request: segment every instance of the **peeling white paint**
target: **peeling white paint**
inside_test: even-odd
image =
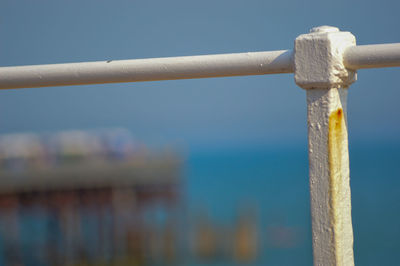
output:
[[[351,200],[349,178],[349,165],[348,152],[346,107],[347,89],[339,88],[318,88],[307,90],[309,161],[310,189],[312,217],[312,226],[314,261],[314,265],[353,265],[353,235],[351,217]]]
[[[356,45],[355,37],[349,32],[340,32],[338,28],[325,26],[313,28],[309,34],[304,34],[297,37],[295,41],[294,54],[294,59],[295,81],[297,85],[303,88],[323,88],[328,86],[333,87],[344,86],[348,86],[356,80],[356,72],[346,68],[343,62],[343,52],[348,48]]]
[[[354,265],[353,250],[353,236],[351,216],[351,202],[349,178],[349,165],[347,131],[346,105],[347,95],[347,86],[354,82],[356,73],[344,67],[342,54],[346,47],[355,45],[355,37],[348,32],[343,33],[334,28],[324,26],[313,30],[310,34],[300,35],[295,42],[295,79],[297,84],[307,90],[308,136],[309,154],[310,194],[311,198],[313,251],[314,255],[314,265]]]

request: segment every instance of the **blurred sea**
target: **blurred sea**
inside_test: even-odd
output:
[[[254,148],[223,148],[211,150],[191,150],[183,164],[183,197],[178,208],[168,211],[168,205],[156,205],[154,209],[149,209],[146,217],[154,230],[155,242],[160,243],[161,236],[168,236],[165,247],[171,248],[173,243],[182,243],[176,250],[166,248],[176,255],[176,260],[154,260],[140,265],[205,265],[218,266],[241,265],[312,265],[311,225],[309,199],[307,145],[287,146],[266,146]],[[400,253],[400,143],[370,143],[362,145],[350,143],[350,165],[355,261],[356,265],[399,265]],[[45,253],[49,243],[58,243],[61,251],[64,239],[56,217],[39,204],[20,212],[20,249],[23,259],[29,263],[22,265],[49,265],[38,262],[40,252]],[[108,214],[99,217],[92,208],[77,211],[81,217],[83,246],[94,255],[97,243],[101,217],[105,225],[109,225]],[[4,237],[0,236],[0,265],[12,265],[4,263],[7,256],[11,254]],[[3,233],[11,231],[10,221],[0,214],[0,228]],[[138,245],[143,244],[139,238],[131,240]],[[133,218],[137,214],[126,204]],[[132,226],[148,237],[145,230]],[[93,263],[80,265],[98,265],[97,260]],[[156,227],[158,219],[162,227]]]
[[[245,265],[312,265],[311,223],[310,219],[307,148],[303,146],[294,148],[269,147],[250,149],[228,149],[216,151],[196,151],[191,153],[186,164],[186,196],[188,200],[188,213],[205,212],[213,223],[225,227],[232,226],[241,211],[246,210],[256,214],[258,236],[258,257],[252,262]],[[400,145],[388,143],[387,144],[350,145],[350,159],[355,261],[356,265],[398,265],[400,258]],[[208,261],[203,264],[192,262],[189,265],[240,265],[233,261],[229,262],[216,260],[213,264]]]

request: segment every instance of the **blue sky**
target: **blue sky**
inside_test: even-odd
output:
[[[400,2],[395,0],[371,1],[215,1],[84,1],[80,0],[58,1],[21,1],[1,0],[0,5],[0,66],[143,58],[206,54],[292,49],[294,38],[317,25],[332,25],[351,32],[356,36],[358,44],[389,43],[400,42],[400,17],[398,13]],[[155,145],[179,145],[194,147],[302,143],[306,142],[306,107],[305,92],[296,86],[292,74],[277,75],[121,84],[115,84],[45,88],[0,91],[0,133],[32,131],[36,132],[83,128],[125,127],[131,130],[138,138]],[[398,83],[400,68],[359,70],[358,81],[350,88],[348,115],[350,141],[400,142],[400,87]]]

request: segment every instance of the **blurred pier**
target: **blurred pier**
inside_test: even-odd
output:
[[[21,134],[7,135],[0,138],[0,265],[142,265],[146,262],[168,261],[176,258],[177,235],[177,215],[181,200],[180,159],[170,152],[153,154],[139,144],[124,130],[110,130],[102,132],[71,131],[45,136],[30,134]]]
[[[276,250],[292,248],[298,244],[299,231],[290,227],[273,226],[269,223],[260,223],[258,204],[248,204],[244,206],[235,205],[236,217],[220,222],[221,215],[210,215],[210,206],[204,205],[206,197],[219,197],[223,195],[204,195],[193,204],[188,201],[185,167],[181,155],[170,150],[153,151],[132,137],[128,131],[121,129],[98,131],[67,131],[54,134],[12,134],[0,136],[0,265],[63,265],[67,266],[90,265],[208,265],[247,264],[258,262],[265,254],[265,248]],[[210,179],[204,173],[199,178],[210,184]],[[215,163],[210,169],[220,168],[225,164]]]

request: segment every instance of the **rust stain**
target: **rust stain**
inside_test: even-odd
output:
[[[330,214],[333,219],[333,223],[332,225],[334,229],[333,235],[334,239],[334,247],[336,250],[336,259],[341,258],[340,245],[340,239],[337,238],[338,234],[342,229],[340,213],[340,206],[338,206],[341,196],[340,198],[341,189],[340,189],[343,177],[342,174],[342,154],[344,142],[345,132],[345,121],[343,112],[342,108],[338,108],[338,109],[330,114],[329,119],[328,151],[329,155],[329,168],[330,176],[329,174],[330,192]]]

